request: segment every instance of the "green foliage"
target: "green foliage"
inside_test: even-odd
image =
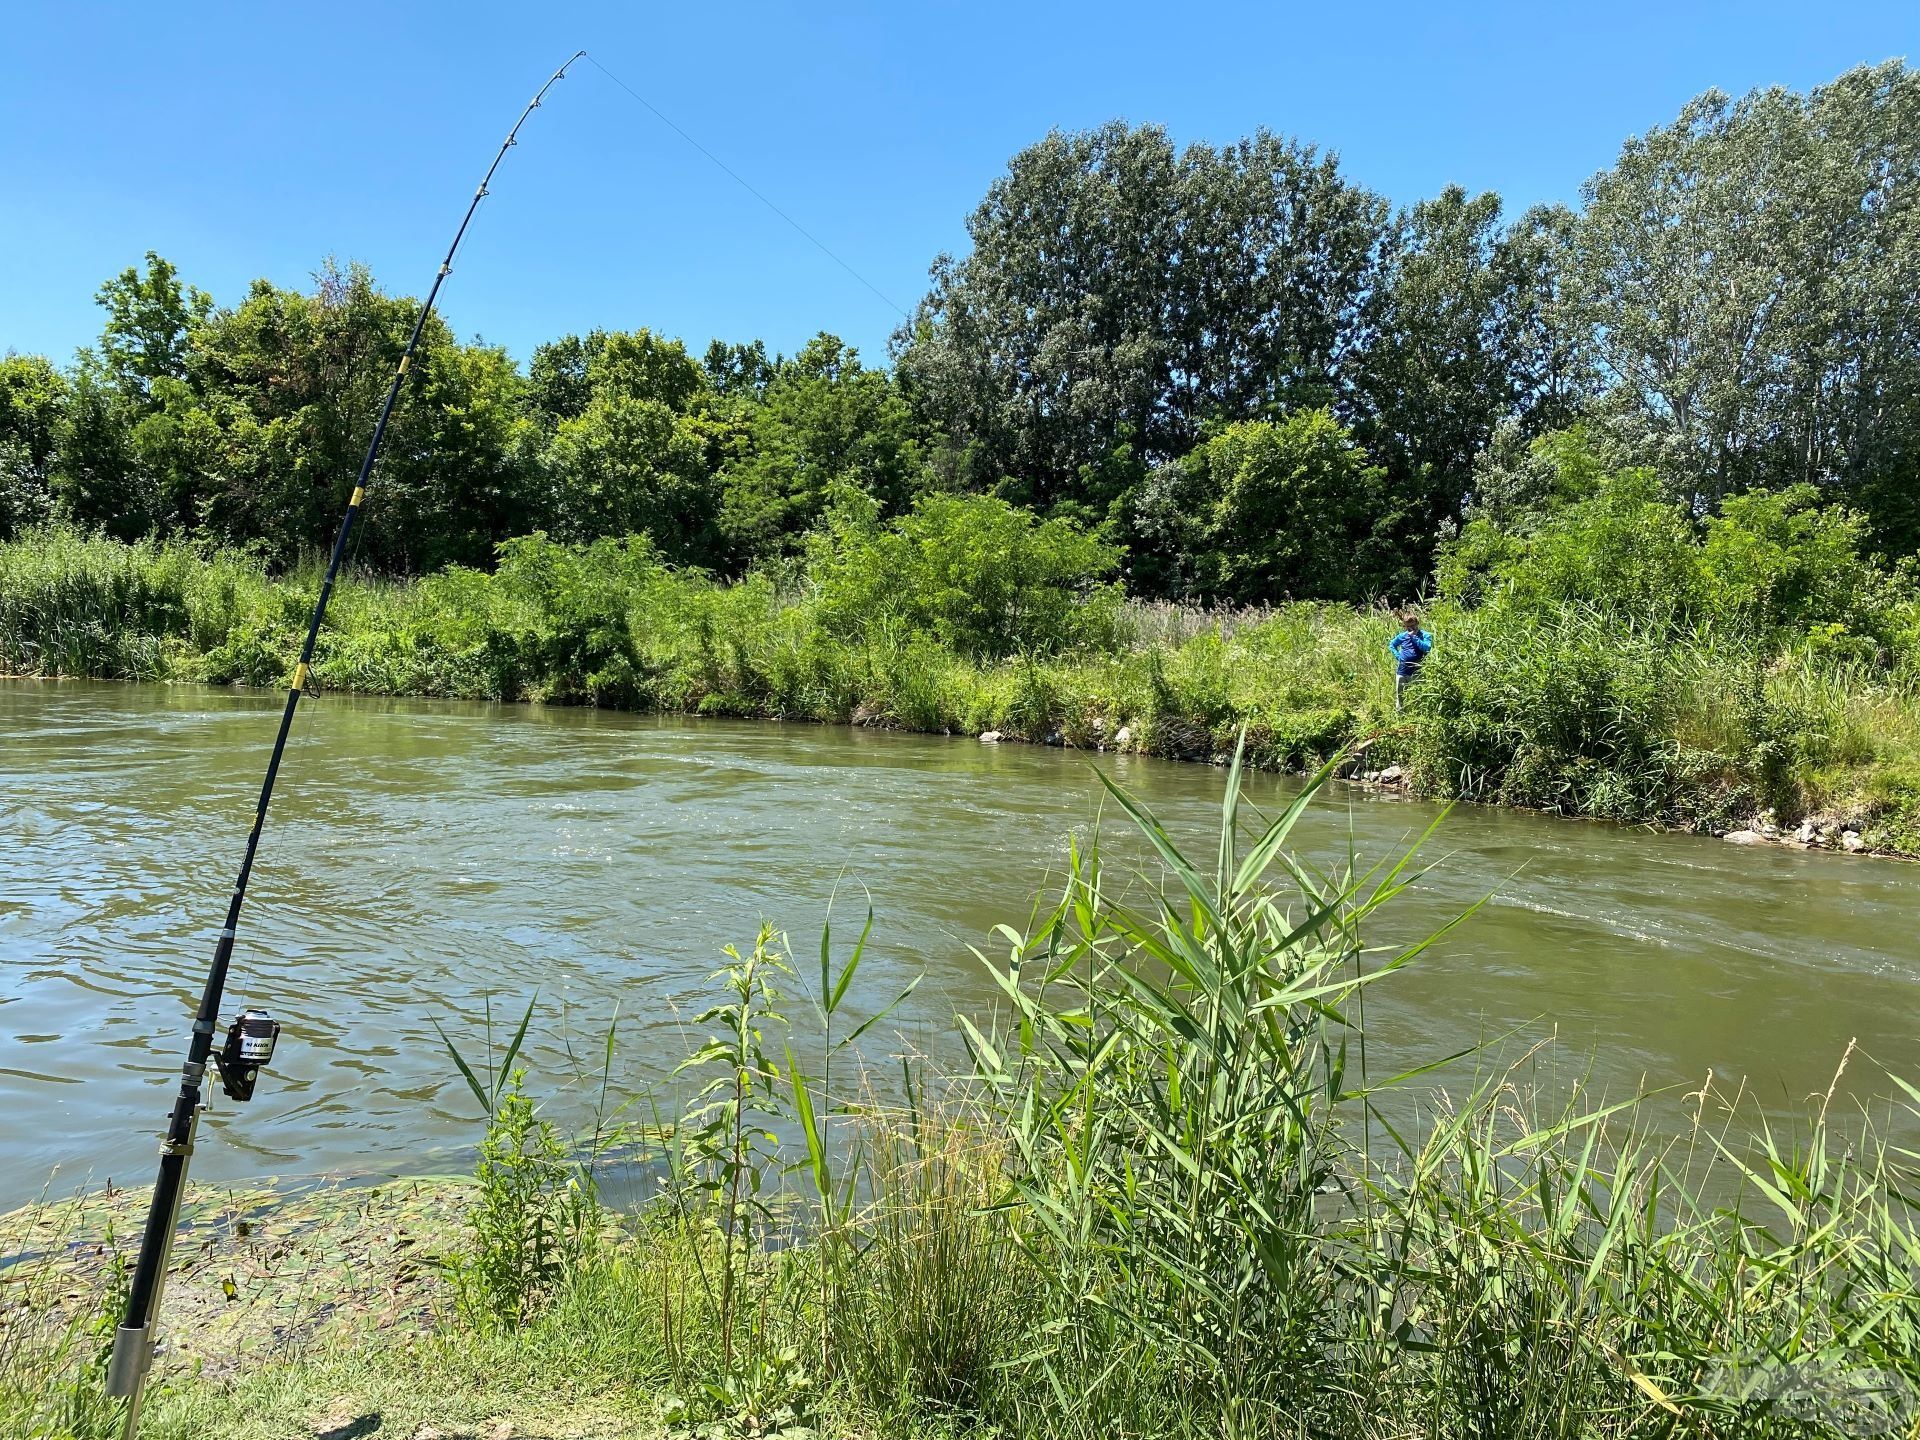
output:
[[[1412,740],[1412,760],[1424,783],[1440,794],[1627,821],[1712,822],[1741,798],[1713,794],[1713,785],[1737,765],[1733,757],[1691,753],[1675,739],[1689,701],[1691,672],[1659,635],[1597,609],[1571,604],[1535,609],[1507,624],[1467,623],[1448,628],[1444,647],[1411,693],[1419,723]]]
[[[1151,478],[1131,501],[1130,527],[1137,538],[1133,573],[1148,591],[1244,604],[1289,598],[1366,599],[1402,581],[1398,564],[1391,554],[1390,518],[1400,507],[1386,484],[1386,476],[1327,410],[1298,411],[1281,420],[1233,424]],[[1384,530],[1385,549],[1372,541],[1376,527]],[[1315,517],[1311,526],[1298,523],[1304,514]]]
[[[1387,614],[1322,603],[1222,613],[1137,606],[1028,552],[1064,535],[1068,555],[1099,555],[1097,540],[992,501],[936,497],[889,527],[852,504],[834,513],[809,577],[753,574],[733,585],[665,565],[644,538],[568,547],[537,534],[504,545],[494,573],[456,567],[410,585],[350,577],[336,592],[313,672],[321,688],[888,725],[935,733],[1001,731],[1011,739],[1221,760],[1244,723],[1249,764],[1306,770],[1365,740],[1371,770],[1401,763],[1425,792],[1698,829],[1738,828],[1762,809],[1860,831],[1874,844],[1911,852],[1920,772],[1920,607],[1909,579],[1859,558],[1857,519],[1784,492],[1697,523],[1647,495],[1633,473],[1602,476],[1588,497],[1543,510],[1525,535],[1474,522],[1448,552],[1449,576],[1468,575],[1478,606],[1442,602],[1427,613],[1440,644],[1403,712],[1396,712]],[[0,668],[15,673],[280,685],[290,671],[318,582],[311,572],[276,582],[245,557],[172,545],[124,545],[54,527],[0,545]],[[948,636],[990,634],[994,624],[1022,643],[1002,658],[962,652]],[[914,523],[934,509],[961,512],[951,525]],[[1006,525],[1008,545],[968,548]]]
[[[1585,337],[1574,327],[1558,292],[1571,218],[1564,211],[1536,210],[1503,229],[1500,198],[1490,192],[1471,197],[1456,185],[1398,215],[1383,237],[1381,271],[1366,300],[1369,339],[1349,363],[1354,385],[1364,398],[1358,421],[1359,436],[1389,477],[1374,512],[1370,594],[1416,595],[1430,569],[1435,538],[1457,519],[1473,485],[1473,465],[1503,423],[1519,434],[1536,434],[1545,424],[1570,420],[1575,401],[1590,387],[1584,364]]]
[[[592,1244],[598,1227],[598,1204],[591,1184],[550,1122],[538,1118],[534,1104],[523,1092],[524,1070],[515,1069],[496,1097],[476,1169],[477,1195],[469,1214],[470,1248],[449,1258],[448,1268],[457,1304],[475,1326],[517,1326],[545,1304]]]
[[[945,442],[950,468],[980,488],[1009,478],[1012,493],[1046,511],[1065,502],[1100,516],[1142,470],[1185,454],[1212,420],[1254,419],[1272,409],[1325,404],[1334,396],[1340,356],[1360,338],[1360,303],[1372,278],[1386,205],[1342,175],[1334,157],[1263,131],[1233,145],[1177,149],[1163,129],[1114,122],[1089,132],[1052,134],[1016,155],[968,221],[970,253],[936,262],[931,292],[901,337],[901,383],[922,422]]]
[[[1701,578],[1709,613],[1724,617],[1749,616],[1763,631],[1788,630],[1808,635],[1826,627],[1829,648],[1838,635],[1848,633],[1872,639],[1888,634],[1893,608],[1911,596],[1911,587],[1887,573],[1866,554],[1867,524],[1864,517],[1837,505],[1822,505],[1818,489],[1801,483],[1778,492],[1756,492],[1726,497],[1717,516],[1708,517],[1701,559]]]
[[[105,1262],[77,1289],[74,1276],[62,1272],[54,1257],[78,1239],[69,1233],[74,1214],[42,1201],[8,1217],[27,1235],[39,1230],[43,1246],[7,1256],[4,1290],[0,1290],[0,1418],[9,1433],[37,1440],[106,1440],[121,1433],[122,1406],[105,1395],[105,1381],[118,1325],[123,1317],[131,1271],[110,1224],[98,1245]],[[44,1230],[37,1221],[43,1213],[52,1223]]]
[[[1569,250],[1568,288],[1582,325],[1598,347],[1615,423],[1683,495],[1710,507],[1730,493],[1810,481],[1859,497],[1878,518],[1881,539],[1909,552],[1920,537],[1897,457],[1909,454],[1920,413],[1920,367],[1901,336],[1920,313],[1920,252],[1911,241],[1920,195],[1920,76],[1898,61],[1858,68],[1802,96],[1774,87],[1735,100],[1712,90],[1691,101],[1674,121],[1628,141],[1615,164],[1589,181]]]
[[[1283,905],[1264,880],[1317,786],[1311,786],[1242,851],[1238,758],[1228,783],[1217,862],[1206,867],[1184,856],[1154,817],[1108,781],[1108,788],[1166,867],[1172,891],[1139,911],[1106,896],[1098,851],[1074,852],[1066,896],[1038,931],[1011,939],[1007,965],[989,967],[1012,1013],[997,1044],[961,1019],[1010,1145],[1010,1180],[1032,1225],[1037,1270],[1049,1279],[1066,1336],[1039,1362],[1069,1421],[1095,1428],[1110,1410],[1103,1388],[1128,1389],[1139,1381],[1122,1371],[1089,1388],[1094,1353],[1116,1332],[1137,1352],[1155,1356],[1227,1434],[1251,1433],[1260,1414],[1298,1410],[1338,1364],[1329,1320],[1336,1275],[1315,1240],[1317,1195],[1332,1182],[1339,1148],[1331,1121],[1346,1087],[1347,1039],[1341,1013],[1402,960],[1389,961],[1363,980],[1356,966],[1361,920],[1395,893],[1399,866],[1367,894],[1363,881],[1322,880],[1295,862],[1298,908]]]
[[[770,1127],[787,1115],[782,1072],[768,1040],[769,1029],[784,1029],[779,981],[793,974],[770,926],[763,925],[748,956],[727,946],[730,964],[710,977],[721,981],[729,999],[703,1012],[695,1023],[719,1026],[718,1032],[680,1064],[676,1073],[692,1072],[706,1076],[683,1120],[671,1133],[670,1201],[688,1222],[711,1222],[718,1231],[718,1280],[701,1270],[720,1337],[722,1385],[742,1380],[733,1363],[742,1325],[741,1295],[754,1253],[774,1219],[767,1187],[778,1142]],[[747,1323],[750,1357],[764,1357],[763,1333],[750,1317]],[[725,1393],[715,1397],[725,1403],[739,1398]]]
[[[100,361],[121,390],[143,395],[155,381],[186,378],[196,329],[206,323],[212,308],[211,296],[180,281],[176,267],[153,251],[147,251],[145,273],[131,266],[103,286],[95,299],[108,314],[101,338]]]
[[[1537,441],[1523,479],[1510,490],[1502,524],[1490,515],[1477,516],[1442,553],[1439,574],[1442,592],[1458,602],[1519,611],[1581,605],[1632,624],[1724,634],[1739,642],[1816,639],[1825,650],[1887,660],[1903,642],[1914,589],[1910,573],[1890,573],[1867,552],[1865,518],[1823,499],[1811,484],[1727,496],[1715,512],[1697,521],[1686,506],[1664,499],[1655,473],[1637,466],[1609,470],[1583,431]]]
[[[0,546],[0,671],[31,674],[100,675],[116,678],[157,678],[167,672],[167,639],[189,627],[188,579],[197,568],[191,556],[147,545],[125,546],[101,539],[85,539],[68,530],[53,528],[29,532],[14,543]]]
[[[834,1372],[863,1405],[885,1416],[983,1414],[1006,1392],[1007,1362],[1015,1358],[1017,1342],[1033,1330],[1040,1279],[1019,1242],[1019,1227],[1003,1209],[1002,1147],[991,1131],[960,1109],[910,1109],[877,1125],[868,1119],[857,1133],[864,1193],[876,1198],[840,1230],[852,1259],[842,1268],[831,1331],[825,1331]]]
[[[165,499],[152,478],[138,469],[131,434],[136,415],[129,401],[109,386],[92,366],[80,368],[70,379],[70,391],[61,417],[49,479],[56,514],[125,540],[139,540],[165,528],[170,518]]]
[[[996,498],[929,495],[896,522],[882,529],[871,518],[842,520],[813,550],[809,574],[819,589],[823,620],[834,634],[853,635],[895,625],[927,632],[943,645],[970,657],[998,658],[1023,650],[1047,654],[1110,641],[1121,598],[1119,587],[1100,583],[1116,566],[1118,556],[1110,545],[1064,520],[1037,521],[1032,514]]]
[[[608,1025],[601,1081],[602,1111],[584,1144],[567,1142],[524,1093],[525,1068],[517,1064],[537,1005],[537,994],[528,1004],[513,1035],[496,1057],[493,1047],[491,998],[486,1005],[486,1082],[442,1030],[440,1039],[487,1120],[476,1167],[476,1194],[467,1216],[469,1246],[443,1259],[456,1304],[468,1322],[481,1330],[519,1327],[544,1308],[594,1252],[604,1225],[594,1168],[602,1152],[621,1137],[603,1108],[613,1060],[617,1018]]]
[[[1537,441],[1519,473],[1509,470],[1499,511],[1476,517],[1442,553],[1439,588],[1456,601],[1515,609],[1587,604],[1645,625],[1708,628],[1736,637],[1815,639],[1825,649],[1885,660],[1903,646],[1915,588],[1908,572],[1890,572],[1866,552],[1866,519],[1838,505],[1825,505],[1814,485],[1727,496],[1714,514],[1696,521],[1687,506],[1665,499],[1654,473],[1642,467],[1610,468],[1589,431],[1573,430]]]
[[[1443,594],[1460,601],[1483,597],[1519,609],[1591,602],[1623,615],[1654,622],[1700,618],[1699,548],[1694,526],[1680,508],[1661,499],[1652,474],[1634,468],[1607,477],[1593,496],[1570,504],[1525,536],[1503,536],[1485,518],[1470,523],[1458,547],[1444,555],[1439,573]],[[1485,577],[1474,574],[1475,563],[1489,566]]]
[[[51,475],[69,387],[58,371],[43,358],[6,355],[0,358],[0,541],[50,518],[52,505]]]
[[[721,476],[724,493],[720,523],[734,562],[765,559],[799,548],[837,487],[854,490],[877,501],[883,515],[903,510],[919,479],[922,465],[910,413],[887,372],[863,368],[854,349],[823,333],[807,343],[798,356],[770,366],[753,383],[754,402],[745,408],[743,449]],[[735,393],[744,382],[733,378]]]
[[[1920,507],[1908,473],[1920,420],[1920,366],[1905,339],[1919,328],[1920,78],[1901,61],[1855,69],[1807,93],[1705,94],[1635,138],[1584,188],[1582,208],[1539,207],[1509,219],[1498,196],[1451,186],[1396,213],[1311,146],[1262,131],[1230,145],[1177,147],[1154,125],[1053,134],[1014,155],[969,219],[969,253],[935,261],[930,291],[895,339],[893,368],[873,368],[824,332],[791,358],[716,340],[702,359],[654,332],[596,329],[538,346],[525,367],[430,320],[396,409],[356,556],[382,573],[488,566],[500,541],[540,530],[574,544],[645,533],[668,561],[734,575],[764,564],[791,568],[840,491],[864,494],[890,519],[925,492],[985,493],[1125,539],[1136,592],[1251,602],[1421,595],[1436,554],[1475,518],[1526,534],[1542,505],[1584,499],[1555,432],[1576,432],[1610,475],[1645,469],[1690,526],[1732,497],[1807,485],[1858,512],[1874,547],[1897,557],[1920,551]],[[101,287],[102,335],[64,372],[35,357],[8,357],[0,377],[0,537],[53,518],[129,540],[188,537],[247,546],[282,568],[328,543],[417,307],[357,267],[323,263],[310,294],[262,283],[221,307],[152,253]],[[1309,436],[1324,408],[1362,450]]]
[[[545,468],[556,480],[553,500],[555,529],[565,538],[582,543],[600,537],[647,534],[670,559],[699,563],[713,556],[720,496],[715,475],[716,430],[705,414],[709,396],[705,374],[678,341],[668,341],[645,331],[599,335],[585,374],[587,399],[578,414],[559,421],[545,458]]]

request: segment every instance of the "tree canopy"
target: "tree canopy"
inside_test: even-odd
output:
[[[1398,209],[1351,177],[1334,154],[1263,130],[1227,145],[1184,145],[1152,124],[1050,134],[1013,157],[968,219],[969,251],[934,262],[927,293],[879,365],[825,331],[788,356],[757,340],[688,345],[644,328],[559,336],[525,362],[431,322],[389,434],[357,562],[393,573],[492,563],[502,541],[539,531],[569,543],[644,534],[661,561],[729,574],[791,566],[853,506],[884,536],[909,515],[1024,545],[1027,532],[996,511],[944,511],[926,497],[982,496],[1084,536],[1140,594],[1229,601],[1412,597],[1433,583],[1436,556],[1469,531],[1525,541],[1544,516],[1593,493],[1585,473],[1641,475],[1646,502],[1695,516],[1746,515],[1744,495],[1812,497],[1778,522],[1843,501],[1863,544],[1895,557],[1920,548],[1920,74],[1897,62],[1854,70],[1810,92],[1707,93],[1636,138],[1584,186],[1581,205],[1507,214],[1499,197],[1455,186]],[[67,364],[10,353],[0,360],[0,537],[55,518],[121,537],[196,536],[250,547],[282,566],[328,542],[416,308],[357,266],[324,262],[304,290],[261,282],[221,304],[152,253],[100,287],[101,335]]]

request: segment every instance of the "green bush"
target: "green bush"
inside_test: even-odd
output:
[[[1646,470],[1623,470],[1605,479],[1596,495],[1564,506],[1527,536],[1504,535],[1485,519],[1471,522],[1459,542],[1444,551],[1439,573],[1443,593],[1460,604],[1483,597],[1514,609],[1547,608],[1576,603],[1595,604],[1639,620],[1663,624],[1705,618],[1700,546],[1691,522],[1678,507],[1661,499],[1656,479]]]
[[[1867,522],[1841,505],[1822,505],[1819,490],[1809,485],[1730,495],[1715,513],[1696,521],[1686,506],[1666,498],[1653,471],[1640,468],[1605,470],[1577,432],[1535,450],[1563,476],[1547,497],[1504,527],[1489,517],[1474,519],[1442,553],[1438,573],[1441,592],[1462,606],[1487,604],[1522,610],[1580,604],[1673,632],[1707,631],[1743,638],[1795,641],[1813,636],[1833,653],[1892,662],[1912,641],[1915,594],[1910,575],[1889,571],[1866,552]]]
[[[1117,567],[1118,553],[1104,541],[1064,520],[1039,521],[1032,513],[993,497],[934,495],[921,499],[909,513],[885,528],[874,523],[872,508],[840,513],[814,546],[810,567],[825,625],[842,638],[857,639],[876,628],[893,623],[929,633],[943,645],[966,656],[997,659],[1022,651],[1046,654],[1115,644],[1122,593],[1117,585],[1101,583]]]
[[[639,599],[661,572],[654,546],[643,536],[597,541],[587,546],[563,546],[538,533],[503,543],[492,585],[495,613],[506,621],[493,643],[511,652],[537,699],[632,707],[642,697],[647,674],[630,618]]]
[[[1154,472],[1130,500],[1129,515],[1136,579],[1156,592],[1243,603],[1262,603],[1285,597],[1355,600],[1368,598],[1387,588],[1404,558],[1375,548],[1371,537],[1383,514],[1392,508],[1385,475],[1327,409],[1297,411],[1281,419],[1232,423],[1185,457]]]
[[[1825,649],[1842,650],[1848,634],[1867,640],[1864,656],[1873,656],[1877,642],[1896,628],[1895,614],[1907,587],[1866,556],[1866,519],[1838,505],[1822,505],[1818,489],[1803,483],[1778,492],[1757,491],[1725,498],[1717,516],[1708,517],[1699,561],[1705,611],[1722,624],[1747,620],[1762,632],[1787,631],[1802,635],[1821,633]]]
[[[1646,627],[1627,627],[1594,607],[1563,606],[1529,612],[1506,612],[1496,624],[1484,616],[1453,628],[1409,695],[1416,722],[1411,746],[1415,770],[1423,785],[1437,793],[1620,820],[1681,822],[1699,812],[1698,757],[1690,757],[1673,738],[1688,688],[1672,647]]]

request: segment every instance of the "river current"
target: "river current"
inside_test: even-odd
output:
[[[1034,896],[1058,881],[1068,837],[1100,826],[1119,862],[1143,859],[1093,773],[1099,766],[1160,813],[1178,838],[1209,854],[1224,776],[1217,769],[1131,757],[834,727],[664,719],[585,710],[324,696],[303,705],[251,892],[227,1008],[264,1004],[286,1027],[277,1058],[251,1106],[214,1105],[194,1165],[198,1180],[453,1169],[477,1138],[476,1108],[435,1027],[478,1056],[490,1003],[498,1044],[538,993],[527,1051],[533,1090],[560,1090],[553,1113],[579,1119],[616,1013],[615,1095],[669,1090],[725,943],[748,946],[763,919],[788,933],[801,975],[813,975],[829,898],[842,954],[872,901],[875,929],[850,1005],[864,1014],[925,972],[916,992],[865,1044],[876,1065],[902,1050],[958,1058],[955,1013],[986,1017],[995,991],[971,950],[1004,951],[992,927],[1028,923]],[[1850,1040],[1857,1045],[1837,1094],[1848,1105],[1894,1093],[1886,1071],[1920,1078],[1920,868],[1461,806],[1424,847],[1418,882],[1368,930],[1372,944],[1405,944],[1484,900],[1459,930],[1370,993],[1369,1064],[1383,1074],[1481,1044],[1439,1081],[1458,1088],[1548,1038],[1554,1082],[1612,1098],[1661,1088],[1655,1112],[1678,1114],[1708,1075],[1774,1114],[1798,1115],[1826,1093]],[[0,681],[0,1208],[86,1183],[147,1181],[192,1011],[250,819],[280,695],[194,687]],[[1432,823],[1438,808],[1335,784],[1301,825],[1303,849],[1325,865],[1395,855]],[[1299,782],[1255,775],[1247,802],[1271,813]]]

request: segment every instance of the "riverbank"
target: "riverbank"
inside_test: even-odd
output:
[[[1863,1117],[1834,1104],[1840,1073],[1869,1063],[1850,1050],[1797,1126],[1761,1127],[1738,1092],[1607,1098],[1544,1085],[1533,1065],[1370,1075],[1360,1017],[1429,942],[1384,953],[1366,943],[1412,857],[1355,875],[1319,875],[1290,850],[1298,808],[1244,834],[1232,775],[1218,845],[1196,863],[1124,792],[1112,796],[1165,862],[1165,889],[1123,904],[1092,851],[1074,851],[1059,894],[991,961],[1006,1009],[997,1025],[960,1018],[971,1060],[945,1073],[909,1061],[897,1083],[862,1067],[845,1041],[887,1013],[852,1013],[865,940],[822,936],[816,987],[771,929],[727,952],[685,1067],[687,1103],[665,1122],[642,1096],[609,1095],[587,1132],[565,1136],[541,1115],[519,1045],[461,1059],[481,1144],[471,1183],[408,1181],[320,1191],[198,1190],[167,1292],[172,1351],[151,1397],[150,1440],[333,1440],[387,1433],[410,1437],[1033,1437],[1310,1434],[1352,1440],[1419,1435],[1825,1437],[1905,1434],[1920,1416],[1920,1236],[1910,1152],[1876,1138],[1920,1117],[1920,1092],[1881,1076],[1894,1101]],[[115,1416],[97,1397],[118,1286],[143,1196],[29,1210],[0,1226],[7,1306],[0,1334],[0,1413],[29,1435],[104,1440]],[[602,1163],[639,1156],[654,1175],[650,1198],[626,1207],[605,1198]],[[1380,1095],[1438,1083],[1413,1124],[1386,1125]],[[1678,1139],[1655,1142],[1651,1105],[1685,1113]]]
[[[1066,1258],[1042,1207],[1007,1195],[992,1172],[1006,1161],[972,1109],[905,1135],[898,1115],[867,1123],[868,1175],[884,1188],[827,1232],[772,1251],[735,1251],[735,1353],[723,1354],[716,1289],[727,1251],[717,1216],[690,1221],[669,1198],[635,1210],[595,1207],[590,1242],[556,1227],[561,1187],[522,1146],[512,1176],[189,1187],[141,1434],[154,1440],[709,1440],[889,1436],[906,1440],[1081,1435],[1092,1417],[1111,1435],[1199,1436],[1218,1432],[1209,1406],[1182,1392],[1178,1361],[1128,1344],[1133,1320],[1167,1324],[1188,1307],[1174,1288],[1162,1317],[1115,1316],[1099,1296],[1074,1291],[1122,1259],[1120,1252],[1082,1255],[1092,1273],[1041,1273]],[[1897,1178],[1815,1123],[1808,1151],[1765,1150],[1742,1188],[1737,1164],[1659,1157],[1632,1142],[1633,1112],[1541,1114],[1523,1079],[1512,1074],[1476,1092],[1372,1178],[1399,1186],[1295,1239],[1292,1334],[1258,1338],[1267,1360],[1306,1370],[1267,1402],[1318,1436],[1492,1433],[1505,1437],[1675,1435],[1841,1437],[1906,1434],[1920,1416],[1913,1328],[1920,1302],[1899,1255],[1916,1241],[1911,1215],[1875,1201]],[[40,1440],[111,1440],[119,1417],[99,1391],[148,1192],[144,1186],[26,1208],[0,1220],[0,1432]],[[550,1274],[510,1293],[512,1324],[463,1302],[461,1282],[490,1251],[534,1255],[542,1231],[558,1243]],[[1702,1093],[1696,1140],[1747,1134],[1726,1097]],[[1692,1187],[1734,1185],[1747,1216],[1712,1215]],[[809,1227],[821,1219],[796,1192],[775,1207]],[[1355,1270],[1352,1285],[1329,1285],[1323,1263]],[[1068,1405],[1052,1389],[1071,1382],[1087,1389]],[[1668,1215],[1631,1213],[1658,1193]],[[1522,1155],[1532,1178],[1499,1178]],[[1371,1301],[1359,1272],[1389,1282]]]
[[[931,631],[884,620],[850,624],[800,575],[723,584],[661,565],[641,542],[570,549],[533,539],[512,544],[494,573],[455,569],[411,583],[349,578],[335,594],[312,668],[315,687],[379,694],[578,704],[706,715],[846,723],[1219,761],[1245,726],[1249,765],[1300,772],[1347,752],[1355,772],[1397,772],[1409,792],[1706,833],[1797,836],[1838,849],[1920,855],[1920,700],[1905,669],[1868,664],[1844,643],[1741,644],[1710,628],[1696,634],[1605,623],[1574,606],[1434,606],[1427,619],[1441,643],[1405,711],[1396,709],[1386,643],[1395,625],[1386,612],[1319,603],[1231,613],[1111,603],[1073,647],[994,660],[965,655]],[[124,545],[55,529],[0,547],[0,669],[23,675],[285,684],[318,585],[310,572],[275,579],[241,556],[174,545]]]

